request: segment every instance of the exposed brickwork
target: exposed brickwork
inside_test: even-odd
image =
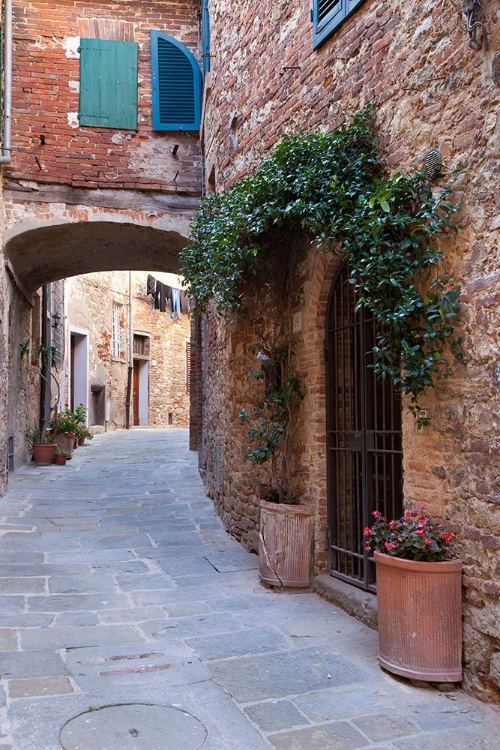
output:
[[[456,181],[457,197],[463,204],[457,236],[445,241],[445,268],[461,283],[463,308],[457,331],[464,335],[469,365],[455,368],[452,379],[442,380],[421,404],[431,412],[432,428],[417,432],[409,416],[404,419],[404,485],[406,501],[425,502],[452,525],[458,537],[457,552],[465,563],[465,685],[471,690],[500,701],[500,690],[496,654],[500,646],[498,542],[500,535],[498,460],[500,452],[498,366],[500,300],[498,162],[500,154],[499,85],[500,3],[496,0],[485,5],[485,21],[489,39],[488,49],[471,50],[459,4],[380,4],[367,0],[319,50],[313,51],[308,2],[258,2],[250,0],[242,5],[211,4],[214,58],[206,92],[204,131],[207,173],[219,191],[256,166],[284,132],[319,129],[329,132],[371,100],[375,105],[380,139],[390,171],[420,169],[430,148],[439,148],[448,169],[464,165]],[[268,327],[272,312],[260,299],[258,310],[250,310],[246,319],[226,328],[211,315],[205,323],[204,429],[201,440],[208,484],[227,527],[249,547],[255,547],[259,474],[241,459],[242,445],[236,414],[247,398],[245,349],[258,327]],[[306,501],[318,503],[315,563],[319,570],[325,566],[324,536],[326,506],[324,338],[326,304],[335,264],[311,252],[290,298],[291,309],[301,309],[304,329],[295,342],[298,369],[305,379],[307,391],[296,466]],[[215,488],[215,441],[221,440],[221,487]]]
[[[6,174],[8,179],[33,180],[39,183],[59,183],[88,188],[117,188],[197,193],[199,189],[199,147],[196,138],[189,134],[153,132],[151,110],[151,70],[149,31],[155,29],[170,34],[186,45],[198,57],[198,5],[195,1],[138,3],[118,2],[97,5],[90,2],[47,2],[35,0],[27,5],[14,5],[13,92],[13,161]],[[79,94],[79,37],[86,36],[136,42],[139,46],[139,131],[132,131],[78,126]],[[174,142],[181,146],[175,155],[170,154]]]

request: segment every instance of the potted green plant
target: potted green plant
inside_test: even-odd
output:
[[[246,436],[249,446],[247,457],[252,464],[259,466],[270,465],[270,482],[260,500],[259,546],[259,570],[261,581],[268,585],[288,587],[308,587],[310,583],[314,511],[312,507],[300,504],[300,499],[294,489],[291,472],[291,453],[293,436],[298,425],[297,413],[304,396],[300,379],[293,371],[292,362],[293,353],[289,343],[275,346],[264,343],[252,344],[251,351],[257,358],[261,366],[248,372],[248,377],[261,382],[261,394],[251,412],[244,409],[237,415],[240,422],[249,427]]]
[[[74,413],[78,422],[76,430],[76,435],[78,447],[84,445],[85,439],[90,439],[93,437],[87,429],[86,422],[87,413],[87,409],[82,402],[74,409]]]
[[[52,346],[40,346],[36,353],[30,353],[29,340],[20,346],[20,352],[21,366],[38,376],[45,384],[47,389],[49,406],[48,405],[47,417],[40,419],[40,426],[27,430],[26,437],[32,452],[33,459],[37,465],[49,465],[54,457],[55,445],[53,439],[52,419],[48,418],[52,413],[57,416],[57,410],[60,397],[60,389],[59,382],[50,368],[55,367],[56,357],[56,348]],[[55,387],[55,394],[54,400],[52,403],[52,392]],[[28,360],[31,355],[31,365]]]
[[[71,451],[67,451],[62,449],[58,446],[56,446],[54,456],[54,463],[58,465],[65,465],[69,457],[71,457]]]
[[[417,510],[407,510],[401,519],[388,521],[378,510],[374,512],[375,521],[371,528],[365,528],[364,534],[368,551],[373,551],[376,565],[379,647],[379,661],[382,667],[395,674],[412,679],[433,682],[459,682],[462,677],[462,639],[461,560],[450,558],[450,544],[453,535],[429,516],[423,504]]]
[[[30,446],[34,463],[41,466],[51,464],[53,459],[56,446],[50,439],[51,435],[43,434],[38,427],[27,430],[26,435],[27,440]]]
[[[85,443],[85,440],[92,440],[94,436],[88,429],[85,424],[78,425],[78,445],[82,447]]]

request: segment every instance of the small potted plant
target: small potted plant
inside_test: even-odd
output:
[[[259,548],[259,570],[261,581],[268,585],[288,587],[309,587],[310,581],[314,508],[302,505],[293,485],[291,473],[291,457],[292,439],[298,424],[297,413],[304,396],[300,380],[293,371],[291,346],[287,344],[276,346],[260,343],[252,345],[251,352],[258,357],[260,368],[249,371],[248,376],[262,383],[264,391],[250,413],[244,408],[238,415],[239,421],[249,427],[246,435],[249,445],[246,457],[256,466],[270,465],[270,484],[265,489],[265,495],[260,501]]]
[[[71,455],[71,451],[67,451],[62,449],[58,446],[56,446],[54,456],[54,463],[58,465],[66,465],[67,460]]]
[[[56,446],[50,439],[50,435],[44,434],[43,437],[39,428],[35,427],[35,428],[27,430],[26,437],[31,449],[33,460],[36,465],[50,465],[53,459]]]
[[[462,639],[461,560],[451,559],[450,548],[452,534],[428,515],[424,504],[417,510],[407,510],[401,519],[388,521],[378,510],[373,513],[375,521],[371,528],[365,528],[364,534],[368,552],[373,550],[376,566],[379,646],[379,659],[381,666],[391,672],[411,679],[433,682],[459,682],[462,677]]]
[[[90,434],[87,429],[86,425],[86,421],[87,409],[82,402],[74,409],[74,413],[78,422],[76,433],[77,442],[78,446],[84,445],[85,440]]]

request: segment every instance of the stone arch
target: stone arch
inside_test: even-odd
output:
[[[44,284],[59,279],[98,271],[133,270],[179,272],[179,252],[187,243],[188,222],[181,222],[179,227],[159,228],[125,220],[117,221],[107,220],[77,221],[40,226],[15,233],[12,229],[4,249],[5,257],[21,284],[31,293]]]
[[[308,455],[304,456],[305,462],[309,467],[308,496],[307,501],[316,506],[315,541],[315,571],[321,571],[326,568],[327,560],[324,541],[327,525],[326,426],[326,388],[325,343],[326,320],[330,290],[343,259],[342,255],[311,248],[306,261],[307,267],[307,279],[304,285],[304,297],[302,343],[298,365],[307,385],[306,399],[304,412],[307,416],[308,423],[307,428],[308,436],[307,447]]]

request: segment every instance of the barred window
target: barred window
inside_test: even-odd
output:
[[[112,357],[118,359],[123,357],[125,348],[124,343],[123,314],[123,305],[113,302],[112,311],[112,338],[111,345]]]

